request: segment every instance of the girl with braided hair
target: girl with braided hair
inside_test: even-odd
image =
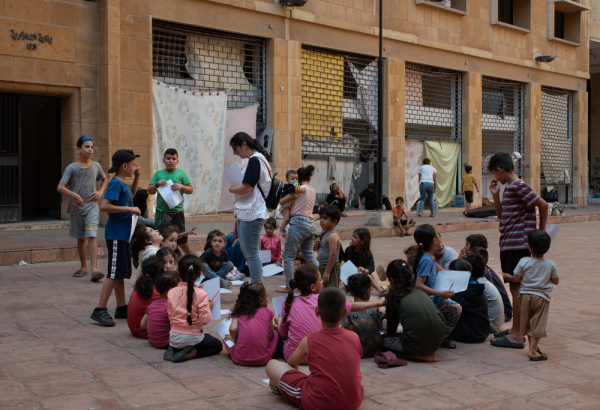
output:
[[[212,318],[211,311],[212,304],[209,300],[206,292],[193,283],[202,275],[202,261],[194,255],[186,255],[178,262],[178,269],[181,281],[177,286],[169,291],[167,295],[168,301],[168,314],[171,326],[170,336],[170,345],[164,356],[165,360],[176,362],[218,354],[223,349],[220,341],[210,335],[202,333],[202,327],[210,322]]]

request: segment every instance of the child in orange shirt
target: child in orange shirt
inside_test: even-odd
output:
[[[396,206],[392,209],[393,211],[394,225],[400,229],[400,237],[411,236],[409,232],[410,228],[416,227],[416,223],[414,219],[409,219],[405,211],[404,203],[404,199],[401,197],[396,197]],[[406,220],[403,219],[402,216],[406,216]]]

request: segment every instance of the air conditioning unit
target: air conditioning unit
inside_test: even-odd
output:
[[[280,0],[280,2],[283,6],[288,7],[301,7],[305,5],[307,1],[308,0]]]

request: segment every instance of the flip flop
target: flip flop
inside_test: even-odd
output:
[[[87,275],[87,272],[81,269],[78,269],[73,275],[73,277],[83,277]]]
[[[223,289],[227,289],[232,286],[232,283],[228,281],[223,285],[221,286]]]
[[[457,348],[457,346],[450,341],[446,339],[444,339],[440,347],[443,348],[448,349],[452,349],[452,350]]]
[[[377,364],[379,368],[387,369],[391,366],[403,366],[407,365],[407,360],[399,359],[393,352],[390,351],[386,352],[380,352],[375,354],[374,359],[375,363]]]
[[[509,334],[510,330],[503,330],[505,331],[498,332],[494,334],[495,339],[496,338],[499,338],[503,336],[507,336]],[[525,338],[527,337],[523,337],[523,342],[525,343],[527,339]]]
[[[163,359],[166,361],[171,361],[172,358],[174,354],[174,350],[173,346],[169,345],[163,356]]]
[[[100,280],[104,277],[104,275],[103,273],[98,271],[94,271],[91,277],[91,281],[96,282]]]
[[[548,359],[548,357],[546,354],[542,353],[538,346],[538,348],[535,350],[541,355],[536,357],[530,358],[530,361],[536,362],[549,360]]]
[[[490,340],[490,342],[493,346],[507,348],[521,349],[525,348],[524,343],[516,343],[511,341],[506,337],[508,336],[502,336],[502,337],[495,339]]]
[[[179,362],[186,358],[195,347],[196,346],[192,345],[184,348],[173,354],[171,361],[175,363]]]

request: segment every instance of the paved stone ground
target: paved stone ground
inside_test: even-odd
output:
[[[101,285],[92,283],[88,278],[74,278],[70,275],[78,267],[75,262],[0,268],[0,409],[202,409],[278,409],[293,408],[285,399],[271,394],[262,379],[266,378],[264,368],[247,368],[234,365],[225,352],[214,357],[177,364],[162,361],[162,351],[151,348],[146,341],[131,337],[125,321],[112,328],[103,328],[93,325],[89,317],[97,302]],[[539,346],[550,357],[548,362],[534,363],[527,361],[526,351],[494,348],[487,341],[477,345],[458,344],[458,350],[440,350],[441,362],[432,364],[410,362],[406,367],[385,370],[377,368],[372,359],[363,359],[361,365],[365,395],[361,410],[382,409],[600,409],[600,308],[597,247],[600,222],[563,225],[548,256],[556,263],[561,276],[561,284],[554,289],[547,338]],[[383,264],[403,255],[401,249],[413,243],[411,238],[374,238],[373,247],[376,261]],[[463,246],[466,232],[443,234],[445,243],[457,249]],[[282,275],[265,279],[271,297],[282,282]],[[491,245],[491,266],[499,271],[499,254],[497,245]],[[232,308],[236,295],[223,295],[223,308]],[[498,231],[483,231],[491,244],[497,244]],[[109,303],[109,311],[115,311],[114,297]],[[133,284],[131,279],[127,284],[127,295],[131,292]],[[211,325],[206,330],[216,336]]]

